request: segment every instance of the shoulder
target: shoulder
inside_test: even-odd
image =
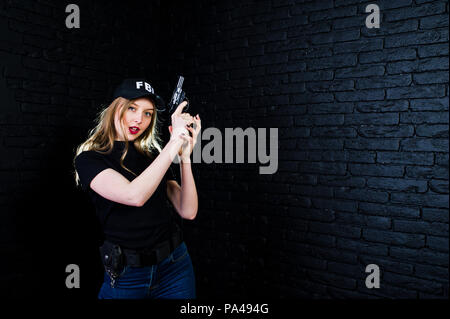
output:
[[[103,154],[99,152],[92,150],[88,150],[90,151],[84,151],[77,155],[75,159],[75,165],[79,166],[83,166],[90,163],[95,163],[102,162],[107,158],[107,154]]]

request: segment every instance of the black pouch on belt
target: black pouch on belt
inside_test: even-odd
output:
[[[120,246],[118,245],[106,242],[100,247],[100,255],[106,272],[108,273],[112,280],[111,285],[113,286],[115,281],[120,275],[124,269],[125,265],[125,256]]]

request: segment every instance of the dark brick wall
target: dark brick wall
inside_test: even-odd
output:
[[[3,261],[0,274],[3,294],[10,296],[43,296],[45,291],[52,297],[85,294],[95,298],[101,274],[96,244],[98,229],[89,198],[74,186],[72,163],[75,147],[85,139],[102,104],[110,102],[110,88],[126,76],[144,76],[157,83],[166,76],[161,67],[155,39],[158,37],[162,9],[158,2],[144,4],[136,2],[122,3],[106,1],[77,1],[81,12],[81,29],[67,29],[65,25],[67,3],[59,1],[1,1],[0,6],[0,91],[2,98],[0,118],[0,199],[1,223],[0,242]],[[72,263],[80,265],[82,282],[80,291],[69,291],[65,287],[65,266]]]
[[[258,175],[257,165],[230,164],[205,165],[201,167],[201,211],[196,221],[189,225],[200,288],[204,296],[248,296],[392,298],[423,298],[448,297],[448,5],[447,1],[298,1],[225,1],[182,4],[181,14],[174,16],[173,21],[180,21],[180,40],[172,47],[182,56],[182,67],[190,92],[206,106],[202,110],[205,127],[279,127],[279,171],[273,175]],[[379,265],[382,273],[381,288],[369,290],[365,285],[365,266],[371,263]],[[380,30],[367,29],[365,7],[370,3],[378,4],[382,14]]]
[[[107,102],[107,90],[125,75],[145,75],[168,97],[178,73],[184,75],[193,110],[201,114],[204,128],[277,127],[279,131],[279,168],[275,175],[258,175],[258,164],[193,164],[200,196],[200,211],[195,221],[185,221],[186,239],[196,269],[198,297],[253,296],[316,298],[448,298],[448,46],[448,2],[410,0],[388,1],[329,0],[319,1],[267,1],[177,1],[117,4],[118,3],[78,1],[81,11],[81,29],[65,29],[65,3],[53,1],[9,1],[0,4],[0,93],[4,101],[0,115],[0,205],[2,214],[1,253],[10,261],[0,277],[8,295],[31,294],[30,282],[48,287],[48,294],[95,297],[101,271],[95,245],[98,231],[89,201],[73,184],[71,165],[73,148],[85,138],[100,104]],[[64,267],[71,262],[81,265],[83,290],[66,291]],[[381,29],[365,28],[365,7],[372,2],[381,6]],[[375,262],[381,269],[381,289],[366,289],[364,267]]]

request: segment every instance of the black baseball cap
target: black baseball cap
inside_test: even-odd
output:
[[[151,97],[155,100],[156,106],[156,110],[161,112],[165,110],[165,103],[163,99],[155,93],[153,88],[146,79],[134,78],[132,79],[125,79],[115,90],[113,96],[113,100],[118,97],[122,97],[128,99],[134,99],[147,96]]]

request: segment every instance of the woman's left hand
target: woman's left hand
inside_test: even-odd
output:
[[[201,130],[201,121],[199,116],[198,114],[194,117],[193,118],[194,122],[194,126],[195,128],[189,126],[185,127],[191,132],[192,136],[185,136],[182,138],[186,141],[185,142],[182,147],[182,152],[180,156],[182,162],[190,162],[190,156],[192,153],[193,149],[197,142],[198,135]]]

